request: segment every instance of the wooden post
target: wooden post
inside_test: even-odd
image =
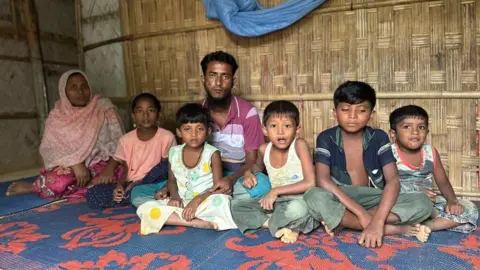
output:
[[[78,64],[80,69],[85,70],[84,45],[83,42],[82,17],[81,4],[82,6],[81,0],[75,0],[75,14],[76,20],[77,40]]]
[[[27,42],[29,47],[30,57],[30,61],[32,65],[33,85],[35,95],[37,112],[40,131],[40,136],[43,136],[44,125],[48,112],[47,94],[44,74],[43,65],[43,61],[40,46],[38,24],[38,20],[34,4],[32,0],[23,0],[26,32]]]
[[[13,28],[15,29],[15,35],[14,33],[15,40],[19,40],[19,33],[17,16],[17,12],[15,0],[10,0],[10,8],[12,19]]]
[[[136,90],[135,92],[135,87],[133,69],[132,54],[131,47],[133,42],[127,39],[123,43],[123,48],[124,70],[127,88],[127,97],[129,98],[135,96]],[[122,35],[125,37],[131,35],[131,29],[129,15],[129,4],[128,0],[120,0],[119,10],[121,23]]]

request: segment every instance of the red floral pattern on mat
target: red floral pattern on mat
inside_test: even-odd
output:
[[[285,244],[277,239],[256,245],[243,245],[245,238],[239,237],[234,237],[227,240],[225,244],[227,248],[244,253],[249,258],[255,259],[241,265],[238,269],[265,269],[269,267],[281,267],[284,269],[310,269],[316,266],[321,266],[326,269],[361,269],[353,264],[347,256],[333,246],[324,244],[323,241],[327,238],[325,233],[317,231],[307,236],[300,235],[299,240],[294,244]],[[318,256],[319,250],[323,251],[324,257]],[[297,255],[302,252],[300,260]]]
[[[285,244],[276,239],[256,245],[246,245],[247,239],[238,237],[234,237],[226,241],[226,247],[233,250],[245,253],[246,256],[255,260],[243,264],[239,269],[267,268],[272,266],[281,267],[287,269],[309,269],[313,267],[321,265],[329,269],[362,269],[355,265],[350,261],[349,256],[338,248],[339,242],[347,244],[357,244],[358,234],[351,232],[342,232],[339,236],[331,237],[322,231],[318,230],[306,236],[300,235],[299,240],[294,244]],[[377,255],[375,256],[366,256],[366,260],[377,262],[384,262],[396,255],[398,251],[421,246],[417,243],[411,242],[406,239],[393,237],[386,237],[381,248],[373,249],[369,249]],[[392,269],[392,265],[382,264],[382,269]],[[258,238],[258,235],[254,235],[247,238],[253,239]]]
[[[447,253],[456,257],[472,265],[473,269],[480,269],[480,237],[477,235],[469,235],[460,241],[460,246],[442,246],[437,249],[441,251]]]
[[[155,260],[161,260],[167,263],[163,265],[163,266],[155,269],[188,269],[191,262],[185,255],[171,255],[167,253],[149,253],[139,256],[133,256],[129,260],[125,253],[112,250],[106,254],[99,257],[97,261],[87,261],[83,262],[75,261],[69,261],[58,264],[58,266],[67,269],[104,269],[107,267],[116,267],[126,268],[134,270],[139,270],[148,268]]]
[[[37,225],[26,222],[10,222],[12,223],[0,224],[0,251],[10,252],[15,254],[19,254],[27,248],[26,243],[31,242],[35,242],[41,239],[50,237],[51,236],[34,232],[39,229]]]
[[[85,226],[73,229],[65,233],[61,236],[63,240],[67,240],[70,242],[60,247],[72,250],[76,248],[89,246],[96,247],[111,247],[120,245],[128,241],[132,236],[132,234],[139,234],[140,223],[136,214],[129,213],[117,214],[115,216],[115,212],[130,207],[124,207],[120,208],[113,208],[104,210],[101,214],[95,213],[90,213],[78,216],[78,220],[85,222]],[[186,227],[165,227],[159,234],[178,234],[186,231]],[[106,217],[103,215],[110,215]]]

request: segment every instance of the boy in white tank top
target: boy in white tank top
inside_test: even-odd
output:
[[[266,168],[271,184],[271,190],[261,199],[249,199],[231,203],[232,216],[240,231],[245,234],[252,233],[262,228],[268,228],[272,236],[279,238],[285,243],[292,243],[296,241],[300,232],[305,234],[320,226],[318,222],[310,216],[307,206],[302,197],[308,189],[315,186],[314,168],[307,142],[303,139],[296,139],[299,128],[299,112],[297,107],[289,101],[275,101],[266,107],[263,118],[263,133],[268,137],[270,142],[259,147],[257,163],[244,174],[243,186],[249,190],[258,184],[257,178]]]

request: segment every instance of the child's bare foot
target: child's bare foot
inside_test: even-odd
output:
[[[333,237],[334,236],[344,228],[339,225],[336,228],[332,229],[329,228],[323,220],[321,223],[323,226],[325,230],[325,231],[328,235]]]
[[[419,233],[416,236],[417,239],[422,242],[426,242],[428,239],[431,232],[431,229],[428,227],[424,225],[422,225],[421,224],[420,229]]]
[[[20,181],[21,182],[15,182],[10,185],[7,190],[6,195],[7,196],[12,196],[24,194],[33,193],[33,183]]]
[[[192,227],[203,229],[209,229],[218,230],[218,225],[215,223],[196,218],[187,223],[191,224],[189,225]]]
[[[299,234],[299,232],[295,231],[291,231],[293,230],[286,228],[284,228],[280,230],[275,234],[275,237],[280,238],[280,239],[283,243],[287,243],[287,244],[296,242],[298,238]]]
[[[385,235],[397,235],[416,236],[420,231],[420,224],[410,225],[392,225],[388,224],[386,225],[385,226]]]
[[[409,236],[415,236],[418,240],[422,242],[426,242],[428,239],[431,229],[428,227],[424,225],[417,224],[413,225],[387,225],[389,224],[385,225],[385,234],[388,235],[401,235],[401,234]]]

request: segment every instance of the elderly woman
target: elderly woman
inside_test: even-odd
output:
[[[84,196],[88,187],[96,184],[117,181],[122,173],[122,166],[118,167],[113,177],[103,177],[102,172],[111,160],[111,156],[114,154],[119,138],[123,135],[124,130],[115,107],[110,100],[93,94],[86,75],[81,70],[70,70],[62,75],[59,81],[60,100],[56,103],[55,108],[50,112],[46,122],[45,130],[40,148],[40,153],[43,159],[45,168],[41,170],[40,176],[33,182],[13,182],[5,195],[10,196],[28,193],[35,193],[43,198],[80,197]]]

